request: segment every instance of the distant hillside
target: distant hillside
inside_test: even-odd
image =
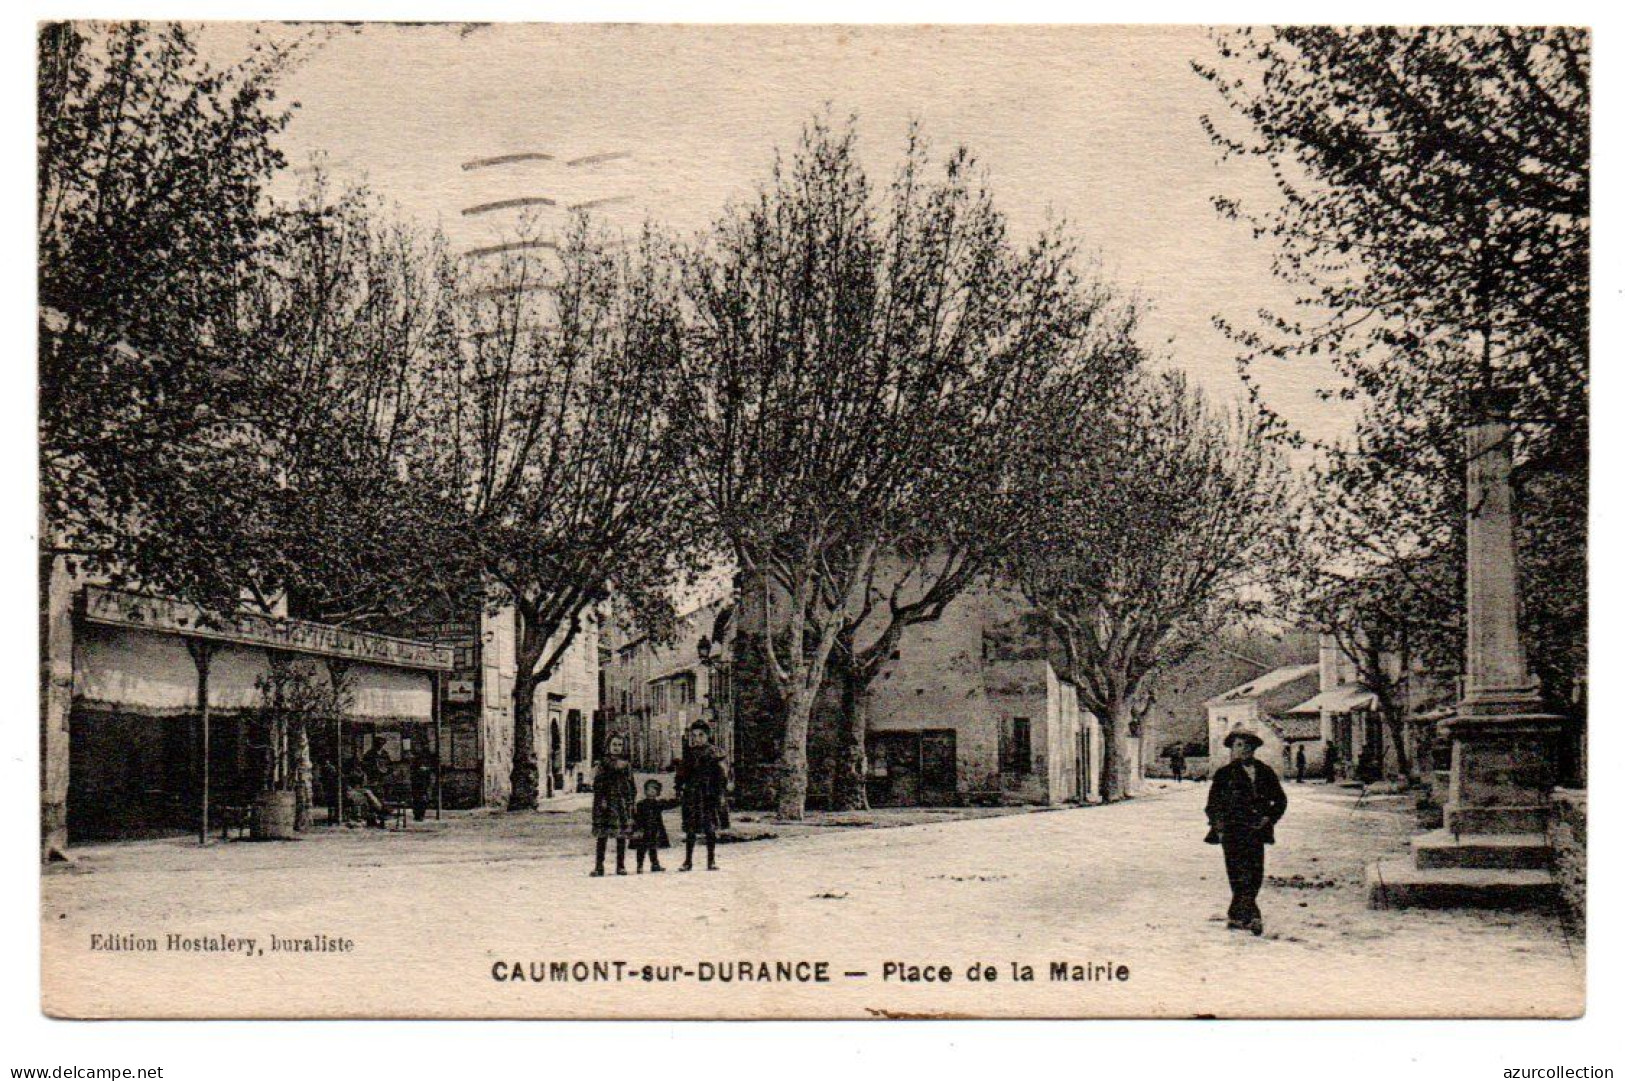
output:
[[[1250,680],[1267,671],[1287,665],[1316,663],[1318,652],[1316,635],[1306,631],[1267,632],[1263,631],[1228,632],[1158,680],[1153,690],[1154,700],[1144,722],[1143,741],[1147,755],[1160,756],[1173,741],[1207,743],[1205,700]]]

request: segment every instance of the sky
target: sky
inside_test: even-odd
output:
[[[1258,162],[1221,162],[1198,120],[1223,106],[1190,61],[1212,55],[1207,31],[1192,27],[1009,27],[558,25],[417,26],[374,24],[321,31],[266,24],[259,31],[279,38],[312,33],[323,40],[285,82],[285,96],[300,103],[281,145],[296,167],[320,153],[338,178],[364,180],[408,217],[443,228],[458,251],[511,237],[521,212],[562,224],[570,204],[611,199],[595,212],[611,227],[635,229],[646,217],[684,234],[702,229],[728,201],[748,195],[767,175],[776,149],[791,150],[805,124],[826,108],[836,119],[856,115],[861,151],[873,179],[884,182],[900,157],[908,124],[916,119],[940,153],[962,143],[975,152],[1018,237],[1062,219],[1115,283],[1147,302],[1143,339],[1221,400],[1239,393],[1234,348],[1211,323],[1217,313],[1244,320],[1260,307],[1284,307],[1292,296],[1269,274],[1270,249],[1243,226],[1220,218],[1209,200],[1220,193],[1259,203],[1275,196]],[[1326,435],[1346,428],[1346,408],[1320,403],[1314,392],[1325,370],[1272,369],[1261,374],[1268,401],[1301,427]],[[249,28],[217,24],[203,40],[210,55],[224,61],[241,54]],[[463,214],[469,207],[539,195],[559,206]],[[469,170],[467,162],[509,155],[547,156]]]

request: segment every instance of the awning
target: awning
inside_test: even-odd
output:
[[[1296,742],[1317,740],[1321,738],[1321,723],[1318,714],[1307,715],[1270,717],[1269,722],[1284,742]]]
[[[1318,714],[1323,712],[1344,713],[1371,708],[1376,702],[1376,695],[1362,684],[1351,683],[1324,691],[1304,702],[1285,711],[1289,715]]]

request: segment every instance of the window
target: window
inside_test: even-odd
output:
[[[1001,771],[1015,775],[1026,775],[1032,770],[1031,726],[1028,718],[1016,717],[1010,719],[1001,731]]]

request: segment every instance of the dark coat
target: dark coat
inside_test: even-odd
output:
[[[687,747],[677,769],[675,781],[682,812],[682,829],[687,834],[702,834],[729,826],[726,798],[726,776],[719,753],[714,746]]]
[[[1206,810],[1210,826],[1208,843],[1219,843],[1220,835],[1226,833],[1253,833],[1264,843],[1275,843],[1274,826],[1285,813],[1287,800],[1277,774],[1267,765],[1254,759],[1256,781],[1250,780],[1239,762],[1232,762],[1222,767],[1213,775]]]
[[[610,758],[600,762],[595,770],[593,783],[592,830],[594,836],[626,838],[632,834],[635,822],[637,798],[634,781],[629,761],[625,758]]]
[[[362,758],[369,783],[375,787],[387,785],[394,780],[394,761],[381,745],[377,745]]]
[[[635,848],[654,849],[670,847],[670,841],[664,821],[664,812],[678,805],[678,801],[670,799],[645,799],[638,801],[635,810],[635,821],[632,842]]]
[[[437,767],[435,759],[425,754],[413,760],[410,775],[411,787],[415,799],[433,792]]]
[[[343,778],[346,785],[353,788],[365,788],[369,786],[371,780],[364,762],[353,755],[346,761],[343,773]]]

